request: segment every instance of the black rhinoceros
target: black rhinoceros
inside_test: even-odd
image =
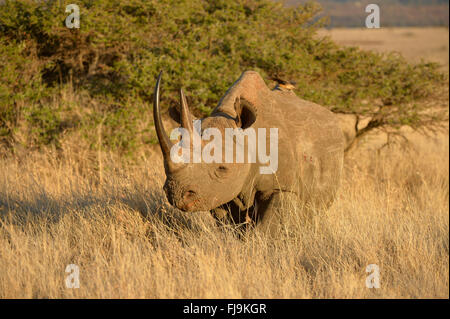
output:
[[[188,108],[185,95],[180,89],[180,111],[173,117],[189,135],[183,137],[178,143],[174,144],[164,130],[161,118],[159,101],[161,73],[157,80],[154,97],[154,117],[155,127],[164,159],[166,178],[164,189],[170,204],[186,212],[199,211],[210,211],[218,218],[227,219],[236,223],[255,222],[258,228],[272,232],[279,218],[279,213],[289,214],[289,211],[280,211],[281,199],[293,197],[300,200],[307,207],[327,207],[332,203],[339,186],[343,167],[344,149],[344,137],[337,119],[333,113],[321,106],[299,98],[291,90],[269,89],[260,75],[253,71],[245,71],[229,89],[209,116],[196,122]],[[236,154],[226,160],[230,150],[225,145],[214,161],[206,161],[192,160],[193,154],[180,161],[179,150],[193,151],[195,138],[204,146],[206,142],[204,133],[211,129],[223,138],[217,145],[226,140],[231,131],[237,134],[231,140],[236,150]],[[248,138],[244,148],[244,155],[258,150],[258,156],[248,155],[246,160],[237,159],[238,140],[237,136],[239,132]],[[264,152],[277,150],[271,164],[264,155],[259,157],[261,148]]]

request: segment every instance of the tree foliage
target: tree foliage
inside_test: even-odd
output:
[[[147,121],[148,106],[156,77],[160,70],[165,70],[163,106],[178,104],[177,89],[182,86],[189,95],[189,103],[199,115],[207,115],[241,72],[250,69],[258,71],[266,79],[277,76],[298,82],[296,92],[301,97],[321,104],[335,112],[374,117],[373,127],[397,127],[404,124],[419,128],[443,120],[443,116],[424,112],[424,104],[419,101],[431,98],[435,88],[447,84],[447,79],[433,63],[408,64],[401,56],[393,54],[384,55],[336,45],[329,39],[316,36],[316,30],[325,22],[317,18],[321,8],[315,3],[310,2],[295,8],[288,8],[279,3],[266,0],[217,0],[213,1],[165,0],[77,0],[81,13],[81,29],[70,29],[65,26],[66,14],[64,1],[6,1],[0,9],[0,143],[13,147],[19,123],[23,120],[28,130],[30,145],[57,144],[61,133],[84,129],[91,130],[101,124],[104,128],[103,147],[128,151],[147,143],[153,143],[155,139],[137,139],[136,127],[142,127],[142,121]],[[80,115],[74,115],[71,107],[55,107],[54,100],[69,86],[79,94],[86,95],[100,107],[88,110]],[[75,117],[77,123],[69,123]],[[151,134],[145,130],[139,133]]]

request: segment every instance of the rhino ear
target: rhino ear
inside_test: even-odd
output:
[[[252,104],[248,101],[246,99],[237,97],[235,101],[234,106],[237,116],[236,120],[237,124],[237,126],[243,128],[241,129],[245,129],[253,125],[253,124],[256,120],[257,114],[257,108]]]

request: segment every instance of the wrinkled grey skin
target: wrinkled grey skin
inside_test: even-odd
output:
[[[212,127],[218,128],[225,137],[224,129],[228,127],[245,129],[249,127],[258,128],[278,128],[278,171],[274,174],[266,175],[260,174],[259,168],[262,163],[204,163],[174,164],[169,157],[172,144],[163,128],[160,114],[159,97],[160,75],[155,89],[154,104],[154,115],[155,125],[164,159],[166,178],[164,189],[170,204],[186,212],[210,210],[216,218],[239,223],[254,221],[262,230],[273,232],[280,213],[289,214],[289,211],[280,210],[283,196],[299,198],[307,207],[328,207],[332,202],[339,186],[343,166],[344,148],[344,137],[337,119],[334,114],[322,106],[300,99],[291,91],[285,91],[278,89],[270,90],[257,72],[245,71],[226,93],[210,116],[201,120],[202,130]],[[173,118],[192,133],[192,116],[189,111],[184,94],[180,90],[181,110]],[[268,135],[266,149],[269,149]]]

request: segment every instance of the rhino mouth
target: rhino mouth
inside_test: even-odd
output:
[[[179,209],[185,212],[192,212],[200,210],[197,207],[200,202],[200,200],[199,199],[195,199],[186,203],[181,203],[181,205],[176,205],[178,209]]]
[[[195,195],[191,198],[187,198],[182,196],[181,197],[175,196],[169,192],[165,194],[170,204],[174,207],[184,212],[190,212],[207,211],[213,209],[221,205],[214,205],[214,201],[210,201],[206,202],[199,197]]]
[[[213,210],[211,209],[217,208],[211,206],[204,203],[199,199],[195,199],[188,202],[180,202],[172,204],[171,202],[171,205],[184,212],[195,212]]]
[[[185,190],[185,187],[180,187],[176,181],[170,179],[165,182],[164,190],[168,201],[172,206],[181,210],[185,212],[192,212],[197,211],[204,210],[204,201],[202,201],[197,192],[192,189]]]

